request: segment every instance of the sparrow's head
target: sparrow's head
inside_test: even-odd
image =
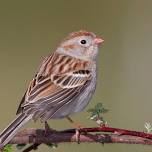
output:
[[[74,32],[69,34],[61,43],[57,49],[57,52],[67,55],[77,58],[87,60],[95,60],[98,53],[98,48],[100,43],[101,44],[104,40],[96,36],[94,33],[85,31],[77,31],[79,32]]]

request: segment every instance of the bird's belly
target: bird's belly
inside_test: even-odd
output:
[[[96,77],[94,78],[90,81],[90,83],[84,90],[81,94],[82,94],[79,98],[77,102],[75,107],[74,108],[74,113],[82,111],[88,104],[90,101],[94,93],[96,86]]]
[[[68,104],[67,104],[58,111],[60,112],[58,112],[51,117],[52,118],[56,119],[57,118],[65,118],[63,117],[68,116],[70,115],[81,111],[87,106],[90,101],[92,96],[94,93],[96,86],[96,75],[94,75],[94,76],[90,82],[88,83],[86,87],[80,94],[76,99]]]

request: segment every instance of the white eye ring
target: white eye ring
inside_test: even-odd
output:
[[[90,46],[91,42],[91,39],[89,37],[83,36],[79,38],[78,41],[79,45],[83,47],[87,47]]]

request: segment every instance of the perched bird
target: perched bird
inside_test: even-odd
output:
[[[43,123],[50,119],[64,118],[74,113],[80,112],[86,107],[90,100],[95,90],[96,84],[96,60],[98,53],[98,48],[99,44],[103,42],[103,39],[97,37],[94,33],[85,31],[79,31],[71,33],[62,41],[54,52],[43,61],[36,74],[32,81],[30,83],[25,94],[22,99],[17,112],[18,116],[0,135],[0,144],[2,147],[8,143],[15,135],[22,126],[31,119],[35,120],[40,119]]]

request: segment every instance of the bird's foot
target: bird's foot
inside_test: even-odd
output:
[[[68,116],[66,117],[68,121],[72,124],[72,127],[79,129],[85,128],[85,126],[75,122]]]
[[[76,141],[79,145],[80,143],[80,136],[81,134],[79,129],[76,129],[75,131],[75,135]]]
[[[70,122],[75,129],[75,135],[77,143],[80,144],[80,136],[83,132],[83,134],[87,134],[87,132],[84,132],[86,131],[82,129],[86,127],[85,126],[77,123],[72,120],[68,115],[67,117],[66,117],[69,122]]]

